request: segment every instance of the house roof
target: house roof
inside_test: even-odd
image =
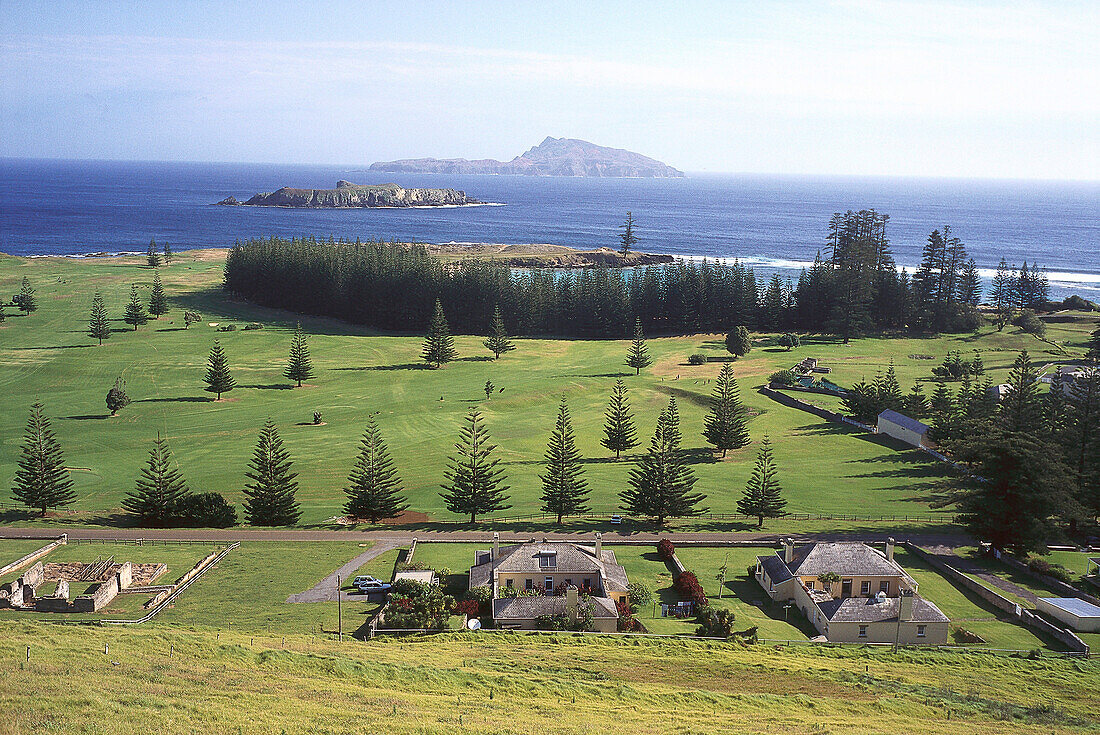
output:
[[[887,598],[880,600],[875,597],[866,598],[856,597],[835,599],[820,603],[819,607],[826,618],[833,622],[871,623],[897,620],[900,603],[900,598]],[[912,621],[920,623],[949,622],[948,618],[932,603],[914,594],[913,603]]]
[[[493,572],[520,574],[535,574],[548,572],[582,574],[599,574],[605,584],[609,582],[619,588],[626,589],[628,582],[625,569],[618,564],[613,551],[602,548],[601,558],[597,560],[594,548],[565,542],[533,542],[501,547],[498,559],[483,561],[470,568],[470,587],[485,586],[492,584]],[[552,567],[541,567],[539,557],[553,553],[556,557],[556,565]]]
[[[1038,599],[1045,602],[1053,607],[1058,608],[1079,617],[1096,618],[1100,618],[1100,607],[1081,599],[1075,598],[1066,598],[1044,597]]]
[[[546,615],[563,615],[568,613],[566,596],[521,596],[510,598],[498,598],[493,600],[493,620],[529,620]],[[617,618],[618,614],[615,604],[609,597],[591,596],[587,599],[593,604],[593,615],[595,619]]]
[[[792,574],[799,576],[819,576],[828,572],[834,572],[841,575],[883,576],[905,575],[899,566],[887,560],[883,553],[861,542],[821,542],[795,548],[791,564],[785,564]],[[778,551],[775,557],[782,565],[783,561]]]
[[[769,556],[759,556],[757,557],[764,571],[773,584],[779,584],[793,578],[793,575],[787,566],[778,555],[773,554]]]
[[[917,420],[892,410],[888,409],[881,412],[878,416],[878,422],[885,421],[920,434],[928,433],[929,428],[927,425]]]

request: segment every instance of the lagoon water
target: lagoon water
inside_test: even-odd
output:
[[[681,179],[598,179],[382,174],[366,171],[367,167],[31,160],[3,158],[0,162],[0,251],[20,255],[61,255],[144,250],[150,238],[170,242],[175,250],[225,246],[250,237],[308,235],[432,242],[549,243],[579,247],[616,246],[618,227],[629,209],[636,216],[639,249],[685,256],[738,258],[765,274],[775,270],[794,277],[824,244],[828,219],[833,212],[872,207],[891,216],[888,232],[899,265],[916,266],[927,233],[948,223],[988,276],[1002,256],[1013,264],[1037,262],[1047,269],[1054,297],[1074,293],[1100,299],[1100,182],[1066,182],[697,174]],[[232,194],[239,199],[281,187],[332,188],[340,178],[367,185],[392,181],[408,187],[458,187],[477,199],[506,205],[456,208],[321,210],[208,206]]]

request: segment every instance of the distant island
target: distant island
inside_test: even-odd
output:
[[[315,208],[391,208],[465,206],[485,203],[466,195],[463,191],[452,189],[405,188],[393,183],[378,185],[357,185],[341,179],[334,189],[303,189],[284,187],[274,192],[256,194],[243,203],[231,195],[216,204],[228,206],[257,206]]]
[[[486,159],[475,160],[423,158],[374,163],[370,167],[371,171],[402,173],[482,174],[545,176],[661,178],[684,177],[683,172],[654,159],[634,152],[600,146],[583,140],[547,137],[542,143],[508,162]]]

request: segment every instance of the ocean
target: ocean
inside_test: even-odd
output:
[[[1100,182],[1079,182],[696,174],[682,179],[607,179],[381,174],[353,166],[125,162],[0,159],[0,251],[17,255],[73,255],[144,251],[151,237],[178,250],[230,246],[237,239],[271,235],[394,239],[419,242],[548,243],[584,248],[617,245],[617,234],[628,210],[634,213],[640,250],[697,258],[739,258],[765,277],[776,271],[794,278],[824,245],[829,216],[839,210],[872,208],[890,215],[888,233],[898,265],[914,267],[930,230],[948,225],[965,244],[988,280],[1002,256],[1011,264],[1036,263],[1046,268],[1054,298],[1074,293],[1100,300]],[[340,178],[367,185],[393,181],[407,187],[455,187],[482,201],[505,205],[428,209],[311,210],[208,206],[232,194],[239,199],[281,187],[332,188]]]

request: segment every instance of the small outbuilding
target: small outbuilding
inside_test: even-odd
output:
[[[877,431],[916,447],[925,446],[929,427],[922,422],[892,410],[888,409],[880,413],[877,419]]]
[[[1075,598],[1037,598],[1037,609],[1041,612],[1054,618],[1064,623],[1072,630],[1082,632],[1100,632],[1100,607],[1081,599]]]

